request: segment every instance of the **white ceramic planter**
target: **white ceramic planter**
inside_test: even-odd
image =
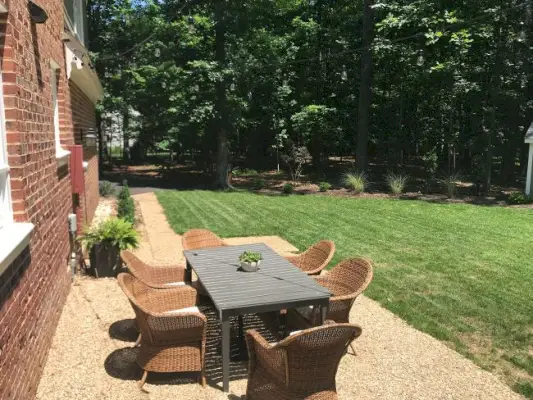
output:
[[[256,272],[258,269],[260,265],[261,261],[256,262],[252,263],[242,262],[240,263],[242,270],[246,272]]]

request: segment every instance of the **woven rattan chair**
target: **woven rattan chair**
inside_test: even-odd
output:
[[[330,298],[327,319],[340,323],[348,323],[350,311],[356,299],[369,285],[373,277],[373,267],[371,261],[363,258],[355,258],[342,261],[325,275],[314,277],[320,284],[328,289],[332,293],[332,297]],[[309,307],[293,310],[289,310],[287,318],[289,328],[296,329],[318,325],[320,320],[319,310],[316,308]],[[355,354],[355,350],[352,345],[352,350]]]
[[[301,400],[305,399],[322,400],[331,400],[338,399],[335,379],[339,363],[349,344],[363,332],[359,326],[348,324],[335,324],[328,321],[326,325],[299,332],[275,344],[270,344],[255,330],[248,331],[246,335],[249,355],[249,367],[247,391],[246,395],[248,400]]]
[[[123,250],[120,254],[122,260],[128,269],[129,272],[146,285],[154,288],[158,288],[162,289],[184,285],[186,274],[185,266],[181,265],[157,266],[145,263],[135,256],[131,251]]]
[[[286,257],[286,259],[309,275],[319,275],[324,268],[329,264],[335,252],[335,244],[331,241],[327,240],[323,240],[316,243],[301,254]]]
[[[182,237],[183,250],[193,250],[210,247],[218,247],[226,245],[222,239],[212,232],[206,229],[193,229],[184,233]]]
[[[205,316],[195,308],[197,296],[196,290],[187,286],[169,289],[157,289],[149,287],[128,273],[123,273],[118,276],[119,285],[127,296],[136,314],[136,320],[141,333],[141,338],[137,363],[144,371],[142,378],[138,385],[142,388],[149,372],[187,372],[196,371],[200,372],[200,382],[205,387],[205,368],[204,364],[205,354],[207,320]]]

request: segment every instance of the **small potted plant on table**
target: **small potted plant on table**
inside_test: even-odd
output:
[[[119,251],[138,247],[138,235],[132,223],[120,218],[110,218],[100,224],[86,230],[79,239],[86,248],[89,253],[91,272],[97,277],[116,277],[120,267],[120,262],[119,255]]]
[[[258,252],[248,251],[244,251],[239,257],[240,264],[243,271],[248,272],[253,272],[257,271],[260,265],[262,258],[262,254]]]

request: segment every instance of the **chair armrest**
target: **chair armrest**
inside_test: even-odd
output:
[[[246,332],[246,338],[249,355],[249,372],[252,373],[259,367],[266,371],[275,379],[285,386],[286,382],[286,367],[287,369],[285,350],[269,343],[255,330],[250,330]]]
[[[284,258],[288,261],[294,264],[298,262],[300,259],[300,255],[293,255],[289,256],[285,256]]]

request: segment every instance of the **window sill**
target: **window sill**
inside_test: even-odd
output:
[[[58,149],[56,153],[56,159],[58,166],[62,166],[68,163],[68,157],[71,153],[70,151],[62,149]]]
[[[9,223],[9,224],[0,228],[0,242],[2,245],[0,248],[0,276],[22,251],[29,245],[30,235],[34,228],[34,225],[30,223]]]

